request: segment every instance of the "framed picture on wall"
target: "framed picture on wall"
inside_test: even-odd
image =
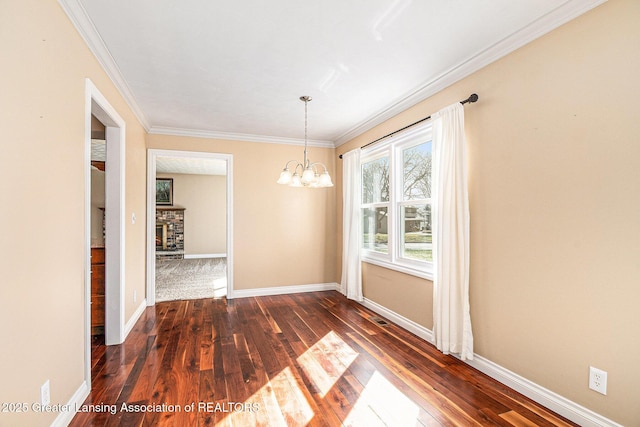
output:
[[[173,178],[156,178],[156,205],[173,206]]]

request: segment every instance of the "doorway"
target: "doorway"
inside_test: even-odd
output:
[[[91,382],[91,342],[92,324],[91,295],[91,249],[92,245],[91,218],[91,142],[92,138],[91,131],[92,117],[104,126],[105,164],[104,179],[105,183],[104,210],[104,276],[104,332],[106,345],[121,344],[124,340],[124,285],[125,233],[124,228],[125,140],[125,122],[90,80],[86,78],[85,85],[85,156],[84,160],[85,174],[85,381],[89,386]]]
[[[233,246],[232,233],[233,189],[232,154],[148,149],[147,186],[147,265],[147,302],[150,307],[161,300],[206,297],[233,297]],[[167,281],[172,286],[171,279],[180,276],[183,283],[175,283],[175,289],[167,289]],[[208,196],[218,200],[208,200]],[[189,292],[182,292],[190,288]]]
[[[98,342],[104,344],[105,340],[104,332],[105,326],[105,262],[106,258],[105,237],[105,205],[106,197],[105,193],[106,165],[106,126],[92,114],[91,121],[91,156],[90,160],[91,222],[90,252],[91,286],[91,333],[92,343]]]

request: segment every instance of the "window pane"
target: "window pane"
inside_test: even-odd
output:
[[[363,224],[363,247],[367,249],[383,253],[388,253],[388,207],[379,207],[377,208],[365,208],[362,210]]]
[[[431,197],[431,165],[432,143],[429,141],[413,147],[403,150],[403,188],[404,192],[403,196],[403,200],[408,200],[425,199]]]
[[[401,256],[405,258],[424,261],[432,261],[432,239],[431,216],[431,206],[427,204],[416,204],[418,205],[401,206],[402,226],[401,251]]]
[[[362,203],[372,203],[389,201],[389,157],[385,157],[362,164]]]

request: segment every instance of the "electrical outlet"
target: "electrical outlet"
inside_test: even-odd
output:
[[[606,396],[607,382],[607,372],[590,366],[589,383],[589,388]]]
[[[45,406],[50,404],[50,383],[48,379],[41,387],[40,394],[41,399],[41,403],[44,407]]]
[[[137,292],[135,289],[133,292],[133,301],[134,303],[137,302]]]

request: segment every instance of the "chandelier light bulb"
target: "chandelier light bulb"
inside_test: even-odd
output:
[[[301,178],[296,172],[292,177],[291,182],[288,184],[292,187],[302,187],[304,186],[302,182]]]
[[[314,172],[311,168],[312,167],[307,167],[304,171],[301,179],[304,184],[309,184],[313,182],[316,174]]]
[[[277,182],[279,184],[290,184],[292,180],[292,175],[288,168],[285,168],[281,173],[279,178]]]
[[[319,187],[333,187],[333,184],[330,176],[328,172],[329,171],[324,170],[326,171],[320,175],[319,180]]]

